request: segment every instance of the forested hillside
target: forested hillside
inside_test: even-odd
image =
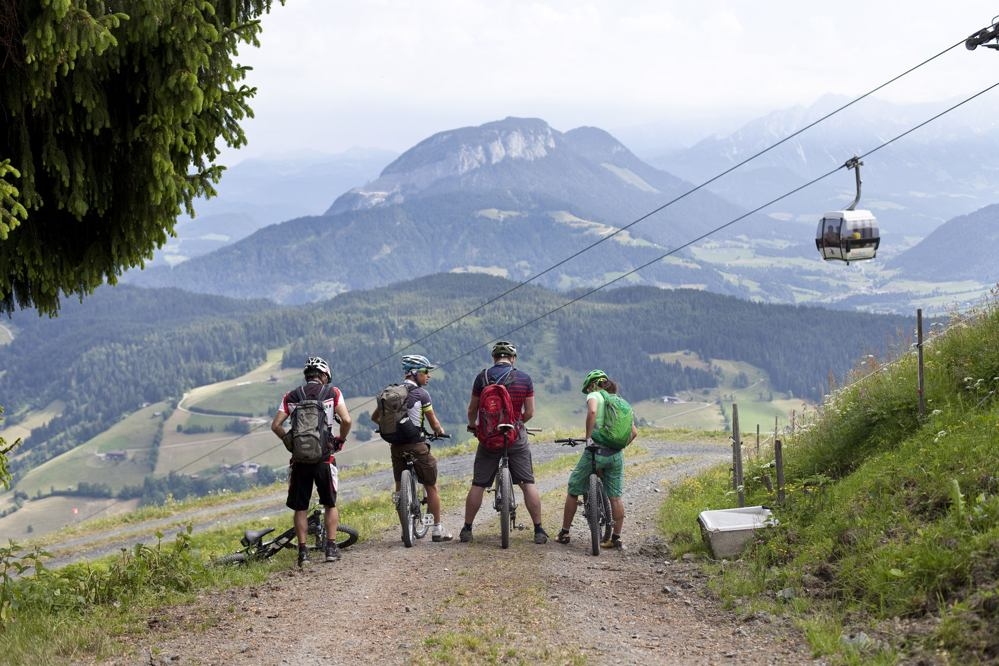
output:
[[[769,372],[774,388],[815,400],[826,390],[830,377],[841,377],[863,354],[879,354],[915,326],[908,318],[751,303],[697,291],[631,287],[597,293],[566,307],[571,297],[528,285],[490,303],[516,284],[491,276],[440,274],[369,292],[352,292],[311,306],[279,307],[264,301],[247,302],[181,292],[120,287],[100,289],[83,307],[68,303],[57,320],[22,314],[14,317],[15,341],[0,349],[0,392],[8,407],[8,426],[59,399],[66,408],[45,427],[36,428],[19,451],[12,470],[17,474],[80,444],[145,403],[176,398],[196,386],[237,376],[262,362],[268,349],[285,348],[285,367],[299,367],[306,356],[319,353],[333,361],[335,382],[352,396],[372,395],[386,383],[399,379],[398,356],[404,350],[428,354],[441,368],[433,386],[442,419],[449,424],[463,423],[471,377],[488,362],[488,343],[503,336],[514,339],[522,351],[520,363],[549,392],[574,391],[580,374],[599,366],[618,378],[630,399],[639,400],[715,384],[711,372],[665,362],[656,356],[688,349],[704,359],[740,359]]]

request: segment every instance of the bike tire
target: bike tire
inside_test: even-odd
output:
[[[601,481],[599,485],[600,500],[600,505],[602,508],[602,523],[603,527],[602,534],[602,541],[606,542],[611,539],[614,523],[610,500]]]
[[[595,474],[589,475],[588,493],[585,499],[585,515],[589,528],[591,539],[591,551],[593,556],[598,556],[600,551],[601,536],[600,513],[601,508],[600,495],[600,478]]]
[[[510,535],[512,519],[512,480],[510,472],[507,467],[501,467],[499,474],[499,486],[497,490],[500,494],[501,545],[503,549],[509,548],[510,542]]]
[[[427,506],[427,497],[426,488],[419,484],[415,491],[412,512],[413,534],[417,539],[421,539],[425,537],[429,530],[429,526],[424,522],[425,510]],[[413,479],[414,483],[417,480]]]
[[[309,534],[315,534],[315,545],[309,548],[316,551],[324,551],[326,544],[327,535],[323,516],[314,519],[312,515],[309,516]],[[336,543],[339,548],[346,548],[357,542],[359,538],[359,534],[355,529],[345,525],[340,524],[337,528],[337,537]],[[293,547],[293,543],[286,547]]]
[[[353,528],[340,524],[337,528],[338,535],[337,538],[337,546],[341,549],[349,547],[358,541],[359,533]]]
[[[399,498],[396,506],[402,532],[402,540],[405,547],[412,547],[413,543],[413,523],[411,509],[411,504],[414,498],[411,495],[411,474],[408,469],[401,472]]]
[[[237,564],[245,564],[248,560],[247,554],[244,552],[239,552],[221,557],[214,560],[213,563],[218,566],[223,566]]]

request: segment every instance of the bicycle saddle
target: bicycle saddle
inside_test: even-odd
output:
[[[249,530],[245,532],[241,542],[244,546],[249,546],[253,543],[260,541],[266,535],[274,531],[275,528],[271,527],[266,529],[256,530]]]

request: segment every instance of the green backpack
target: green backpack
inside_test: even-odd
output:
[[[616,394],[612,394],[600,389],[604,402],[604,411],[601,425],[592,432],[592,439],[597,443],[606,447],[619,450],[623,449],[630,443],[634,416],[632,406],[623,398]]]

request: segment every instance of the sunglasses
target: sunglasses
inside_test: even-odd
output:
[[[426,368],[422,368],[424,369],[419,370],[420,373],[428,376],[431,374],[431,370]]]

